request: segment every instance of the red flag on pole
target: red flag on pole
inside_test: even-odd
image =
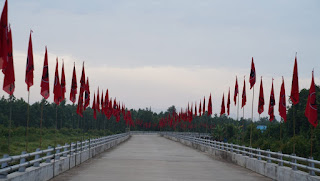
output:
[[[30,88],[33,84],[33,76],[34,78],[33,74],[34,68],[33,58],[32,41],[31,35],[32,31],[31,30],[29,40],[28,53],[26,67],[26,73],[25,82],[27,85],[27,90],[29,91]]]
[[[260,115],[263,111],[264,113],[264,104],[265,106],[264,97],[263,87],[262,76],[261,78],[260,89],[258,106],[258,112]]]
[[[54,102],[58,105],[60,104],[62,96],[61,87],[59,79],[58,66],[58,57],[56,60],[56,67],[55,74],[54,87],[53,91],[54,95]]]
[[[3,90],[9,94],[10,95],[12,95],[15,89],[15,76],[14,71],[13,56],[12,41],[12,37],[11,30],[9,27],[8,37],[9,41],[8,42],[8,61],[6,66],[4,70],[4,75]]]
[[[7,44],[8,36],[8,19],[7,12],[8,14],[7,4],[7,0],[5,2],[1,16],[0,23],[0,69],[4,69],[6,67],[8,60],[7,58],[8,54],[8,42]],[[11,33],[11,30],[10,31]]]
[[[83,94],[79,94],[78,101],[77,110],[77,114],[81,116],[82,118],[83,116],[83,106],[84,108],[83,103]]]
[[[104,102],[103,97],[104,93],[103,95],[103,91],[102,89],[101,98],[101,112],[103,115],[104,107]]]
[[[84,109],[84,110],[89,106],[90,102],[90,94],[89,81],[87,76],[87,78],[85,87],[84,96],[85,94],[84,100],[85,98]]]
[[[242,96],[242,109],[246,104],[246,92],[245,79],[244,82]]]
[[[49,85],[49,73],[48,62],[47,47],[45,49],[45,53],[43,69],[42,77],[41,82],[41,90],[40,94],[42,95],[44,99],[46,99],[50,96]]]
[[[311,85],[309,91],[309,93],[307,103],[305,110],[305,115],[312,126],[313,125],[315,128],[318,124],[317,115],[318,115],[317,110],[316,96],[316,92],[314,80],[314,73],[312,70],[312,78]]]
[[[100,112],[100,101],[99,90],[99,86],[97,92],[96,106],[97,111]]]
[[[200,99],[199,112],[199,116],[201,116],[202,107],[201,106],[201,101]]]
[[[255,67],[253,59],[253,56],[252,59],[251,68],[249,81],[250,83],[250,89],[253,87],[256,81],[256,74]]]
[[[94,115],[94,119],[97,119],[96,110],[96,97],[94,92],[94,97],[93,101],[92,108],[94,112],[93,117]]]
[[[272,85],[270,97],[269,104],[269,108],[268,113],[270,116],[270,121],[274,120],[274,107],[276,103],[275,102],[274,94],[273,79],[272,80]]]
[[[279,105],[279,114],[283,119],[285,123],[287,118],[286,113],[286,104],[285,89],[284,80],[282,76],[282,83],[280,92]]]
[[[205,98],[204,96],[203,103],[203,111],[202,112],[204,116],[205,113]]]
[[[290,98],[292,102],[293,105],[296,105],[299,101],[299,92],[298,75],[297,61],[297,57],[296,55],[295,60],[293,73],[292,82],[291,93]]]
[[[108,103],[109,105],[109,97],[108,88],[105,95],[104,104],[104,110],[103,111],[106,116],[107,116],[107,112],[109,107]]]
[[[74,62],[73,75],[71,84],[70,95],[70,101],[74,103],[76,102],[77,86],[77,80],[76,75],[75,64]]]
[[[230,87],[229,89],[228,95],[227,106],[227,114],[230,115]]]
[[[62,92],[61,96],[61,100],[62,102],[65,98],[65,94],[66,90],[65,85],[66,85],[65,78],[64,63],[63,61],[62,67],[61,82],[61,92]]]
[[[84,93],[86,81],[85,78],[85,74],[84,63],[83,61],[83,66],[82,73],[80,81],[80,93],[82,98],[84,96],[82,94]]]
[[[220,116],[222,116],[225,112],[225,108],[224,97],[224,93],[223,95],[221,107],[221,109]]]
[[[212,115],[212,105],[211,96],[211,92],[210,95],[208,105],[208,115]]]
[[[237,101],[236,99],[238,95],[239,91],[238,86],[237,76],[236,78],[235,86],[234,95],[234,100],[235,106]]]

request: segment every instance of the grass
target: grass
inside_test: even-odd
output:
[[[8,143],[8,129],[0,126],[0,158],[2,158],[4,154],[9,154],[10,156],[15,155],[19,155],[22,151],[33,152],[38,148],[40,148],[40,135],[42,135],[42,139],[41,149],[47,149],[49,145],[53,147],[53,146],[58,144],[63,145],[66,143],[70,144],[72,142],[80,141],[84,139],[95,138],[109,135],[114,134],[108,130],[91,130],[84,132],[79,129],[71,129],[63,128],[59,130],[43,128],[42,130],[42,134],[39,128],[29,128],[28,133],[28,150],[26,150],[26,131],[24,127],[19,127],[11,129],[11,135],[9,144]],[[10,151],[9,153],[8,146],[10,145]]]

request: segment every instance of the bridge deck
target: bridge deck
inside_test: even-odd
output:
[[[211,180],[270,180],[270,179],[233,164],[219,161],[213,159],[206,154],[183,145],[166,139],[156,135],[134,135],[131,139],[123,144],[84,163],[78,167],[70,170],[53,179],[54,181],[67,180],[83,181],[104,180],[112,180],[123,181],[127,180],[134,181],[152,181],[175,180],[181,180],[185,181],[192,180],[208,181]]]

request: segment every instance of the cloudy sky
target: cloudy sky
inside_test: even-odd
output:
[[[316,84],[320,84],[320,56],[319,52],[320,42],[320,1],[315,0],[305,1],[294,0],[272,1],[236,0],[231,1],[225,0],[121,0],[117,1],[95,0],[88,1],[78,0],[45,0],[41,1],[33,0],[9,0],[8,4],[9,12],[8,16],[13,31],[14,63],[16,71],[16,87],[15,96],[27,99],[26,85],[24,81],[27,48],[30,29],[33,30],[33,46],[35,66],[35,82],[30,93],[30,99],[32,103],[41,99],[39,86],[42,72],[45,46],[48,46],[51,89],[55,66],[55,58],[59,56],[59,67],[64,59],[66,72],[67,86],[67,94],[69,95],[73,61],[76,65],[78,80],[81,72],[82,61],[85,61],[86,73],[89,77],[92,94],[99,87],[104,90],[109,89],[110,95],[125,103],[128,108],[143,108],[150,107],[157,112],[165,110],[172,105],[185,108],[189,102],[197,102],[212,93],[213,99],[213,108],[214,114],[220,112],[222,94],[227,92],[230,86],[232,98],[234,90],[235,76],[239,77],[239,89],[242,90],[244,76],[246,76],[248,101],[245,110],[245,117],[251,117],[251,108],[252,92],[248,86],[251,58],[254,57],[257,75],[257,82],[255,86],[254,107],[254,117],[258,118],[257,107],[258,93],[261,75],[263,76],[266,105],[262,116],[267,116],[272,76],[274,80],[277,115],[281,76],[285,76],[286,94],[290,94],[293,66],[295,54],[298,51],[298,61],[300,89],[310,87],[311,71],[315,69]],[[232,103],[231,110],[231,116],[236,118],[236,107]],[[5,0],[0,0],[0,5],[2,8]],[[8,96],[0,90],[0,95]],[[52,93],[48,101],[53,99]],[[4,77],[1,73],[0,80]]]

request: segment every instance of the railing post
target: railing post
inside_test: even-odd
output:
[[[33,166],[35,167],[39,167],[40,166],[40,162],[38,161],[36,162],[35,162]],[[35,160],[40,158],[40,154],[36,154],[38,155],[35,155]],[[36,152],[40,151],[40,148],[38,148],[37,147]]]
[[[309,166],[309,167],[314,168],[314,166],[313,157],[309,157],[309,162],[308,160]],[[315,176],[315,172],[313,170],[309,170],[309,174],[312,176]]]
[[[51,162],[51,158],[47,158],[46,161],[46,163],[50,163]],[[50,156],[51,155],[51,151],[47,152],[46,156]],[[49,146],[48,145],[48,149],[51,149],[53,147]]]
[[[279,166],[283,166],[283,161],[282,152],[280,151],[278,152],[279,156],[278,154],[278,158],[280,161],[278,163]]]
[[[60,159],[60,154],[59,156],[60,150],[61,149],[56,149],[62,145],[60,145],[58,144],[56,148],[55,159],[58,160]]]
[[[68,145],[69,144],[65,143],[64,154],[63,152],[63,157],[67,157]]]
[[[3,172],[0,174],[0,178],[6,178],[8,174],[7,172]],[[3,162],[1,165],[1,169],[7,167],[8,165],[8,163],[7,162]],[[8,154],[4,154],[3,157],[3,158],[7,158],[10,156]]]
[[[260,148],[257,148],[258,152],[258,156],[257,159],[260,160],[261,160],[261,153]]]
[[[230,150],[233,154],[233,144],[231,142],[231,150]]]
[[[245,147],[245,145],[243,145],[243,153],[242,153],[245,157],[246,155],[245,150],[246,152]]]
[[[75,142],[71,142],[70,147],[70,156],[73,155],[74,143]]]
[[[270,152],[269,154],[270,150],[271,149],[267,149],[267,153],[268,151],[267,156],[267,163],[271,163],[271,160],[269,159],[271,156]]]
[[[20,166],[19,168],[19,172],[25,172],[26,168],[25,166]],[[20,160],[20,164],[22,164],[26,162],[26,159],[25,158],[21,158]],[[24,151],[20,154],[23,155],[27,153],[28,152]]]
[[[250,152],[250,158],[253,158],[253,153],[252,155],[253,151],[252,153],[252,147],[250,145],[249,150],[250,148],[249,154]]]
[[[292,154],[293,157],[292,157],[292,163],[295,164],[297,163],[297,161],[294,157],[293,159],[294,156],[295,158],[296,154]],[[296,171],[297,170],[297,166],[296,165],[292,165],[292,170]]]

